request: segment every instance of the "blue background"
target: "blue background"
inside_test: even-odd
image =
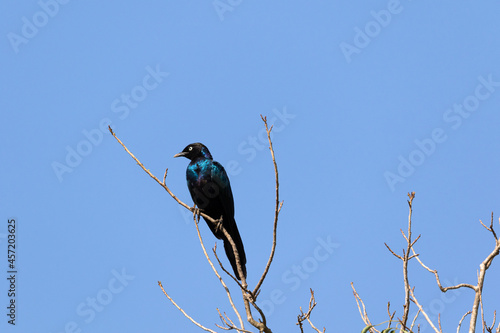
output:
[[[274,172],[263,134],[262,114],[275,124],[274,141],[284,203],[280,218],[276,256],[259,298],[273,332],[297,332],[296,319],[300,306],[307,307],[310,287],[315,291],[318,304],[311,319],[329,332],[359,332],[363,327],[350,286],[351,280],[364,300],[373,324],[387,320],[387,300],[401,318],[404,299],[401,263],[385,249],[385,241],[400,255],[405,244],[399,229],[407,230],[407,193],[415,190],[413,236],[422,235],[415,247],[427,265],[439,271],[444,284],[465,282],[475,284],[478,266],[494,248],[494,238],[478,222],[489,224],[492,210],[498,232],[500,147],[500,35],[498,31],[499,2],[413,1],[285,1],[263,2],[238,1],[198,2],[161,1],[121,2],[43,0],[1,3],[1,142],[0,243],[1,247],[0,326],[6,332],[200,332],[162,295],[157,280],[187,312],[206,326],[216,330],[217,307],[235,319],[224,292],[202,254],[190,213],[182,208],[133,161],[105,129],[107,123],[142,162],[160,179],[168,166],[167,184],[185,203],[192,204],[185,182],[187,160],[172,158],[190,142],[202,141],[228,170],[235,199],[236,219],[245,244],[249,284],[256,285],[271,249],[274,202]],[[445,332],[455,331],[460,317],[472,307],[473,293],[469,289],[442,295],[433,276],[412,259],[409,280],[429,315],[436,320],[439,312]],[[7,325],[7,218],[17,219],[17,326]],[[490,323],[498,303],[500,266],[498,257],[487,273],[484,289],[485,320]],[[216,242],[205,224],[199,224],[208,248]],[[235,283],[226,278],[239,309],[244,312]],[[432,331],[421,319],[423,333]]]

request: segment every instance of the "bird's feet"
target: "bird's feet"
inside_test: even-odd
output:
[[[198,225],[198,222],[199,224],[201,210],[198,207],[197,208],[195,204],[192,208],[193,216],[193,217]]]
[[[216,225],[215,228],[216,232],[222,231],[223,225],[223,217],[221,214],[221,217],[219,219],[215,220]]]

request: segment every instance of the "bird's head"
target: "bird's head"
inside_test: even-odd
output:
[[[207,147],[201,143],[192,143],[185,147],[182,152],[179,153],[174,155],[174,157],[185,157],[191,160],[202,157],[212,159],[212,157]]]

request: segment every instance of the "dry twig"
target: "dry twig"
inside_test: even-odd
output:
[[[269,128],[267,122],[267,118],[261,115],[261,119],[263,120],[266,130],[269,144],[269,150],[270,150],[274,167],[276,188],[275,189],[276,193],[275,206],[275,213],[273,227],[273,241],[270,256],[268,260],[267,264],[262,275],[253,292],[253,296],[256,297],[263,282],[268,272],[274,256],[276,246],[277,226],[279,213],[282,207],[283,203],[279,201],[279,183],[278,170],[276,161],[272,142],[270,134],[272,130],[273,126]]]
[[[480,268],[478,276],[478,283],[475,287],[475,296],[472,310],[471,319],[469,330],[470,333],[474,333],[477,319],[478,311],[479,304],[481,300],[485,276],[487,270],[490,266],[493,260],[500,252],[500,240],[497,238],[496,233],[493,228],[493,212],[492,214],[490,227],[486,229],[492,233],[495,239],[495,248],[480,265]]]
[[[491,326],[487,326],[486,324],[486,328],[489,333],[493,333],[494,328],[496,320],[496,311],[495,309],[494,314],[493,321]],[[500,324],[499,327],[500,329]]]
[[[211,260],[208,255],[202,239],[200,231],[198,225],[199,220],[196,219],[196,215],[194,213],[193,215],[195,224],[200,243],[202,247],[203,252],[212,269],[218,278],[226,292],[228,298],[231,305],[231,306],[236,314],[240,323],[240,327],[244,330],[244,326],[243,321],[239,312],[236,308],[233,302],[229,288],[227,286],[215,268]]]
[[[482,299],[482,293],[486,271],[490,266],[493,260],[500,252],[500,242],[493,227],[493,214],[492,214],[490,226],[488,228],[481,220],[480,223],[490,232],[491,232],[495,240],[495,246],[493,250],[479,266],[478,277],[478,281],[477,285],[463,283],[452,286],[444,287],[442,285],[437,270],[432,270],[423,263],[417,255],[416,257],[417,261],[427,270],[435,275],[436,281],[438,286],[442,292],[455,289],[464,288],[468,288],[474,290],[475,296],[471,313],[471,318],[469,326],[469,333],[474,333],[476,328],[477,318],[479,314],[479,310],[482,305],[481,301]],[[415,254],[414,250],[412,249],[413,253]]]
[[[471,314],[471,311],[470,310],[464,314],[459,322],[457,329],[457,333],[459,333],[461,326],[461,325],[463,321],[467,315]]]
[[[407,201],[409,206],[408,227],[407,235],[403,230],[400,230],[407,243],[407,248],[403,252],[402,256],[397,254],[385,243],[385,245],[391,253],[399,259],[403,261],[403,273],[405,296],[405,302],[403,308],[403,316],[400,322],[403,329],[408,329],[407,324],[410,306],[410,289],[411,289],[408,277],[408,262],[413,258],[419,256],[414,252],[410,257],[410,251],[413,250],[413,247],[420,237],[420,235],[414,240],[412,242],[412,232],[411,228],[412,224],[412,203],[415,196],[415,192],[410,192],[412,193],[408,193],[409,200]]]
[[[300,308],[300,313],[298,316],[298,321],[296,325],[298,325],[301,331],[301,333],[303,333],[303,323],[306,319],[310,325],[315,331],[319,333],[323,333],[326,332],[326,328],[323,328],[323,331],[321,331],[313,325],[312,320],[311,322],[310,318],[312,311],[317,304],[314,297],[314,292],[311,288],[310,290],[311,296],[310,298],[309,305],[307,313],[304,314],[304,313],[301,307]]]
[[[416,321],[421,311],[420,310],[419,308],[411,324],[410,328],[410,332],[413,332],[413,328]]]
[[[405,290],[405,302],[402,323],[403,328],[406,328],[406,323],[407,323],[410,305],[410,286],[408,278],[408,266],[409,256],[410,250],[418,239],[418,236],[413,243],[411,239],[412,234],[411,229],[412,206],[412,202],[415,196],[415,192],[413,192],[408,194],[409,198],[408,203],[409,207],[408,228],[408,234],[406,237],[402,231],[404,237],[407,241],[407,250],[403,252],[404,257],[403,262],[403,267]]]
[[[197,322],[191,317],[179,306],[176,303],[168,294],[164,289],[162,285],[161,281],[158,281],[158,284],[165,295],[179,311],[181,311],[185,317],[186,317],[193,323],[197,326],[204,330],[209,332],[216,333],[216,332],[212,330],[205,327]]]
[[[256,301],[261,286],[268,272],[275,253],[278,216],[284,202],[279,202],[279,184],[278,171],[271,139],[270,134],[272,127],[268,128],[267,118],[260,115],[263,121],[266,129],[271,154],[275,172],[276,188],[276,201],[275,214],[273,228],[273,242],[269,259],[262,275],[254,290],[251,293],[247,288],[246,279],[243,274],[242,267],[238,252],[235,244],[230,234],[220,224],[220,219],[216,220],[206,214],[195,207],[191,207],[186,204],[176,197],[166,184],[166,180],[168,169],[166,169],[162,182],[147,169],[143,165],[129,150],[116,135],[109,125],[108,127],[110,132],[125,150],[147,174],[163,187],[176,202],[193,213],[199,238],[203,251],[213,270],[216,275],[225,289],[232,307],[237,315],[240,322],[241,328],[235,327],[233,323],[227,316],[220,315],[222,321],[228,326],[226,329],[235,329],[245,333],[243,322],[233,302],[228,288],[210,260],[203,243],[196,219],[196,215],[204,217],[208,222],[217,224],[224,234],[231,245],[233,249],[235,256],[238,272],[242,278],[241,283],[228,272],[221,264],[214,250],[216,257],[224,271],[235,280],[241,289],[248,322],[261,332],[271,333],[271,330],[267,327],[265,315],[261,309],[257,306]],[[199,327],[212,332],[212,330],[207,329],[195,321],[184,312],[170,297],[165,291],[159,281],[160,287],[169,300],[188,318]],[[253,318],[250,307],[250,303],[255,308],[261,317],[261,320],[257,321]]]
[[[396,312],[395,310],[391,315],[390,310],[390,302],[388,302],[387,306],[387,310],[389,318],[388,327],[387,326],[388,330],[390,327]]]
[[[483,326],[483,331],[493,332],[495,322],[495,318],[492,325],[487,327],[484,317],[482,305],[482,292],[486,271],[490,266],[494,258],[500,254],[500,241],[494,229],[493,222],[493,213],[492,213],[490,226],[487,226],[480,220],[481,225],[492,234],[495,240],[495,246],[493,250],[480,265],[478,273],[478,281],[477,285],[463,283],[452,286],[444,287],[442,285],[437,270],[433,270],[424,264],[415,251],[413,246],[421,236],[412,241],[411,223],[412,211],[412,201],[415,195],[414,192],[408,194],[409,198],[408,202],[409,206],[408,231],[406,235],[401,229],[401,232],[407,243],[407,248],[403,251],[403,255],[396,254],[388,245],[384,243],[387,248],[394,256],[403,261],[403,271],[405,287],[405,301],[403,318],[400,321],[402,328],[407,329],[407,324],[409,308],[409,300],[413,301],[419,309],[411,324],[409,330],[412,331],[416,320],[421,312],[436,333],[442,332],[440,314],[438,317],[438,323],[439,329],[434,325],[415,297],[414,291],[410,286],[408,279],[408,261],[415,257],[422,267],[435,275],[436,281],[439,288],[442,292],[446,292],[450,290],[462,288],[468,288],[475,291],[475,296],[472,310],[466,313],[461,319],[456,332],[458,333],[462,323],[466,316],[471,314],[471,318],[469,328],[469,333],[474,333],[478,314],[481,307],[481,318]],[[371,327],[370,330],[374,330],[371,323],[368,318],[365,307],[361,299],[353,287],[354,293],[360,314],[367,327]],[[495,332],[500,333],[500,322]],[[389,309],[387,310],[391,319],[392,319]]]
[[[427,270],[435,275],[438,286],[442,292],[445,292],[449,290],[458,289],[464,287],[469,288],[473,290],[475,290],[475,286],[468,284],[463,283],[453,286],[445,287],[447,288],[442,287],[437,270],[433,270],[426,266],[417,255],[416,257],[417,261]],[[415,253],[415,252],[412,248],[413,253]]]
[[[417,306],[422,314],[423,314],[427,321],[434,330],[437,333],[442,333],[442,331],[437,329],[425,311],[416,298],[413,291],[413,287],[412,289],[410,289],[412,300]]]
[[[361,298],[354,287],[353,282],[351,282],[351,286],[353,291],[354,296],[356,300],[358,309],[361,317],[366,326],[373,326],[369,319],[363,300]],[[379,332],[378,330],[373,327],[371,329],[370,327],[370,332]]]
[[[243,329],[237,328],[232,320],[228,317],[226,313],[222,314],[218,308],[217,307],[217,311],[221,320],[226,326],[221,326],[223,325],[216,324],[216,326],[224,330],[228,330],[227,331],[231,330],[235,330],[239,332],[247,333],[251,333],[253,332]]]

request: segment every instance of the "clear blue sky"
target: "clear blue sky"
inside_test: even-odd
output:
[[[274,204],[274,175],[269,153],[261,141],[263,125],[258,114],[267,115],[275,124],[274,140],[284,203],[279,225],[276,257],[259,299],[275,332],[298,332],[295,322],[300,306],[307,307],[310,287],[315,290],[318,304],[312,316],[314,323],[330,332],[359,332],[363,327],[349,283],[354,281],[374,323],[385,321],[387,300],[402,316],[403,286],[401,263],[386,250],[384,241],[400,254],[405,243],[398,229],[407,227],[407,192],[414,191],[414,235],[423,234],[416,247],[425,263],[439,270],[443,281],[475,283],[477,266],[493,250],[493,238],[478,222],[489,223],[492,210],[499,233],[500,105],[500,35],[498,31],[499,2],[368,1],[341,3],[337,1],[259,2],[228,0],[197,2],[162,1],[122,2],[44,0],[1,3],[1,116],[0,269],[0,328],[7,332],[200,332],[171,305],[157,285],[158,279],[185,310],[211,329],[219,322],[216,307],[231,314],[225,294],[202,254],[192,221],[156,182],[147,176],[104,129],[109,124],[143,163],[160,178],[168,166],[167,184],[184,201],[191,204],[185,181],[186,160],[172,158],[190,142],[202,141],[228,170],[235,199],[236,219],[247,251],[249,284],[255,285],[269,255]],[[444,297],[435,284],[434,277],[412,260],[409,277],[418,298],[435,320],[439,311],[445,331],[454,331],[461,316],[472,306],[473,294],[469,289]],[[7,325],[7,219],[17,219],[17,327]],[[499,257],[488,272],[484,289],[485,318],[491,323],[494,308],[500,312]],[[209,248],[216,241],[203,222],[201,230]],[[228,279],[239,308],[243,310],[235,285]]]

